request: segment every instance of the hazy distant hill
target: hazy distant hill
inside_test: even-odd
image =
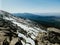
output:
[[[13,15],[20,17],[27,18],[36,22],[43,25],[43,26],[48,27],[53,27],[60,28],[60,16],[41,16],[36,14],[26,13],[16,13]]]

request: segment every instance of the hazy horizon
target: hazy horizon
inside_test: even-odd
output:
[[[0,0],[0,4],[1,2],[0,6],[0,10],[2,10],[12,13],[60,13],[60,0]]]

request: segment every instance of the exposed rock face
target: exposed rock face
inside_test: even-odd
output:
[[[12,22],[8,21],[9,20],[0,19],[0,45],[14,45],[17,41],[18,43],[18,39],[20,39],[16,36],[18,36],[17,31],[17,29],[16,25],[13,25]],[[13,28],[12,29],[12,27],[13,27]]]
[[[58,33],[60,33],[60,29],[55,28],[51,27],[47,28],[48,31],[52,31]]]
[[[37,42],[38,45],[60,45],[60,33],[59,33],[52,31],[48,31],[47,33],[45,32],[41,33],[41,31],[36,38]]]

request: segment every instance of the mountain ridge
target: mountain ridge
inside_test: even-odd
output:
[[[16,30],[18,32],[15,32],[19,35],[17,36],[21,38],[22,37],[25,41],[25,43],[22,39],[21,41],[23,45],[26,45],[24,44],[29,45],[35,45],[35,44],[34,40],[37,35],[39,31],[44,32],[45,32],[43,29],[42,31],[38,25],[36,26],[35,27],[35,23],[32,21],[28,19],[16,18],[18,17],[13,16],[9,13],[6,12],[5,14],[5,11],[2,11],[2,15],[3,15],[1,19],[7,20],[9,23],[9,21],[13,23],[11,25],[13,24],[14,26],[15,24],[17,29]],[[0,18],[1,16],[1,11],[0,13]],[[15,30],[15,28],[13,29]],[[6,17],[6,15],[7,15],[7,16]],[[13,27],[11,27],[11,28],[12,28]],[[23,31],[22,32],[22,30],[23,30]],[[29,40],[30,40],[30,41],[29,42]],[[32,44],[32,42],[33,42],[33,43]]]
[[[4,13],[5,11],[2,12],[0,11],[0,39],[1,41],[0,42],[2,42],[2,43],[0,43],[0,45],[4,45],[2,44],[3,43],[6,45],[7,42],[9,45],[15,45],[15,44],[18,45],[19,44],[19,45],[49,45],[50,43],[51,45],[55,45],[56,43],[59,44],[60,43],[60,38],[59,38],[60,37],[60,34],[59,31],[60,31],[60,29],[57,29],[52,27],[48,27],[48,28],[43,27],[42,25],[39,25],[39,23],[37,23],[29,19],[24,19],[24,18],[21,18],[10,14],[10,13],[8,13],[8,12]],[[1,14],[4,15],[1,17]],[[8,15],[6,16],[6,15]],[[51,38],[51,37],[53,37]],[[51,39],[53,39],[51,40]],[[58,39],[56,40],[56,39]],[[47,41],[45,42],[45,41]],[[54,29],[54,30],[53,30]],[[57,30],[57,31],[56,30]],[[57,36],[56,36],[57,35]],[[4,38],[3,38],[4,37]],[[53,41],[53,42],[52,42]],[[48,43],[47,43],[48,42]]]

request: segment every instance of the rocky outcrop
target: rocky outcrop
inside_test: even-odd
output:
[[[49,31],[45,32],[42,33],[41,31],[36,38],[37,42],[38,45],[60,45],[60,33],[59,33],[55,31]],[[52,29],[51,28],[51,30],[52,30]]]
[[[7,20],[1,19],[0,20],[0,45],[15,45],[15,43],[20,42],[22,41],[18,40],[21,38],[18,38],[17,30],[18,30],[17,26],[11,22]]]
[[[60,33],[60,29],[54,28],[55,27],[51,27],[47,28],[48,31],[52,31],[58,33]]]

